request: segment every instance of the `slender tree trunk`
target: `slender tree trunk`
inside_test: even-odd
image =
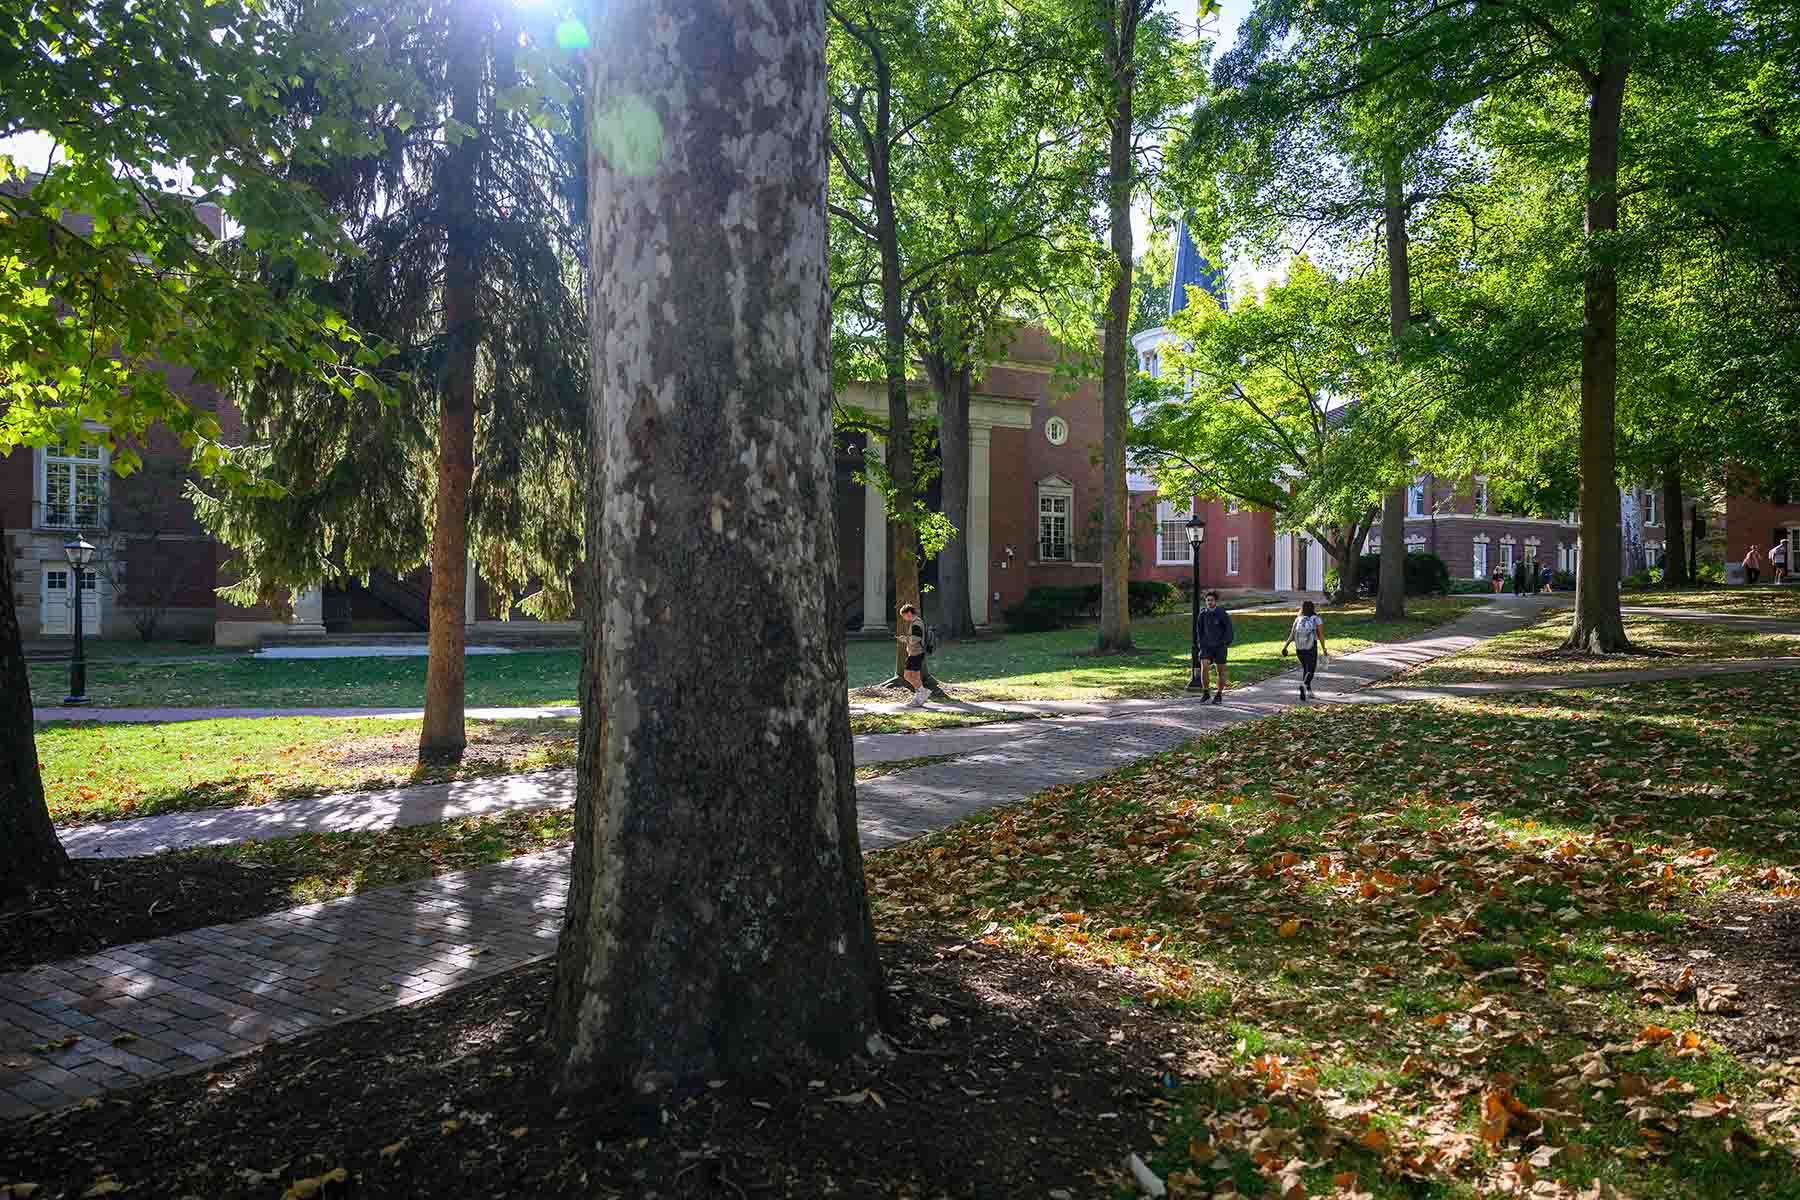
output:
[[[1566,648],[1589,653],[1613,653],[1630,649],[1621,617],[1619,591],[1619,493],[1616,479],[1617,249],[1612,240],[1618,225],[1617,177],[1622,106],[1632,55],[1629,10],[1614,9],[1601,29],[1600,67],[1592,86],[1589,121],[1586,220],[1588,262],[1584,282],[1584,321],[1582,341],[1580,468],[1583,550],[1578,565],[1574,621]]]
[[[970,588],[970,564],[967,534],[970,520],[969,433],[971,372],[967,365],[956,366],[943,356],[925,356],[938,399],[943,513],[956,530],[939,555],[937,627],[945,638],[964,638],[974,633]]]
[[[1132,69],[1137,21],[1135,0],[1117,5],[1115,57],[1111,64],[1116,91],[1111,121],[1108,192],[1111,247],[1114,259],[1114,278],[1107,305],[1102,363],[1103,465],[1102,539],[1100,552],[1102,589],[1098,650],[1121,651],[1132,648],[1128,594],[1131,522],[1126,453],[1128,422],[1128,338],[1132,308],[1133,240],[1130,211],[1135,179]]]
[[[445,201],[447,245],[443,302],[448,343],[448,360],[440,404],[437,482],[431,555],[427,681],[419,754],[422,763],[460,762],[465,746],[465,640],[469,494],[472,481],[477,350],[479,342],[479,251],[474,206],[480,163],[480,134],[468,133],[450,150],[440,188]],[[481,0],[460,0],[452,9],[450,80],[453,119],[472,131],[480,127],[485,10]]]
[[[1406,213],[1399,161],[1391,160],[1384,171],[1385,199],[1384,213],[1389,274],[1390,312],[1390,336],[1397,349],[1410,323],[1410,271]],[[1405,615],[1405,524],[1407,489],[1404,485],[1386,494],[1382,510],[1381,523],[1382,533],[1376,614],[1378,620],[1397,620]],[[1402,472],[1410,468],[1410,454],[1405,446],[1398,450]]]
[[[886,155],[891,120],[885,64],[881,64],[875,138],[880,150],[872,166],[880,241],[884,362],[884,382],[888,399],[887,473],[892,487],[889,542],[892,572],[896,593],[892,622],[897,634],[905,629],[898,610],[908,604],[921,605],[916,512],[917,505],[914,442],[907,383],[906,324],[903,293],[904,282],[890,175]],[[902,674],[905,656],[904,642],[895,641],[895,678]],[[865,603],[881,603],[881,598],[865,599]]]
[[[56,883],[70,871],[70,862],[54,830],[47,807],[35,743],[35,730],[28,670],[23,656],[22,637],[15,605],[12,545],[0,536],[0,901],[21,895],[30,889]]]
[[[1682,493],[1682,476],[1678,457],[1672,454],[1666,459],[1662,483],[1662,501],[1666,534],[1664,558],[1664,582],[1670,584],[1680,584],[1692,581],[1689,568],[1685,530],[1686,516]]]
[[[561,943],[550,1026],[565,1088],[628,1093],[655,1104],[666,1091],[723,1076],[752,1076],[863,1051],[878,1033],[883,990],[861,867],[840,616],[830,420],[823,7],[808,0],[650,0],[595,8],[595,43],[608,49],[588,59],[592,96],[625,97],[658,117],[657,161],[644,165],[642,121],[608,130],[604,113],[590,164],[595,272],[593,405],[603,514],[587,554],[605,589],[592,608],[606,618],[587,627],[589,731],[578,786],[575,874]],[[608,155],[628,146],[627,168]]]

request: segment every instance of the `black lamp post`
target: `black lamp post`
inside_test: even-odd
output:
[[[73,574],[73,653],[70,668],[69,693],[62,702],[67,706],[82,706],[88,703],[85,691],[84,623],[83,582],[86,568],[93,558],[95,548],[78,535],[76,539],[65,544],[65,555]]]
[[[1205,536],[1205,522],[1196,511],[1185,525],[1192,566],[1191,674],[1187,690],[1206,690],[1202,678],[1199,652],[1200,614],[1201,607],[1199,557]]]

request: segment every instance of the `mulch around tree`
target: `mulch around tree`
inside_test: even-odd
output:
[[[286,871],[185,855],[131,859],[78,859],[65,883],[0,906],[0,971],[16,971],[32,965],[90,954],[106,948],[208,926],[245,920],[295,906],[289,888],[307,873],[304,868]]]
[[[219,1069],[113,1094],[87,1108],[0,1126],[0,1185],[36,1182],[38,1200],[79,1196],[110,1180],[129,1195],[295,1197],[527,1196],[634,1197],[1087,1197],[1112,1194],[1129,1153],[1147,1154],[1160,1101],[1183,1068],[1184,1025],[1129,1001],[1142,988],[1129,977],[982,945],[913,935],[882,946],[899,1054],[753,1082],[717,1081],[659,1110],[634,1109],[608,1099],[573,1100],[552,1094],[541,1029],[553,970],[548,962],[521,969],[422,1006],[385,1013],[232,1061]]]
[[[1727,894],[1696,913],[1682,946],[1665,948],[1660,957],[1666,974],[1646,982],[1646,994],[1670,1005],[1688,1004],[1729,1019],[1712,1023],[1711,1030],[1718,1040],[1740,1055],[1763,1063],[1800,1065],[1800,899],[1765,900],[1740,894]]]

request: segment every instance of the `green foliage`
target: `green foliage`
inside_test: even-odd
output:
[[[1414,551],[1405,555],[1405,575],[1406,591],[1408,595],[1440,595],[1449,592],[1450,578],[1447,566],[1439,556],[1432,553]]]
[[[1062,628],[1079,619],[1093,616],[1101,601],[1101,585],[1092,584],[1071,586],[1040,585],[1029,589],[1020,602],[1007,608],[1004,613],[1009,628],[1022,631],[1038,631]],[[1133,580],[1128,582],[1128,602],[1131,615],[1146,617],[1166,612],[1174,608],[1182,593],[1174,584],[1151,580]]]

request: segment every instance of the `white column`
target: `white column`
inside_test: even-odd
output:
[[[865,484],[865,497],[863,569],[863,632],[880,632],[888,628],[885,618],[887,550],[885,498],[881,489],[871,480]],[[865,459],[881,460],[882,456],[882,442],[870,434],[865,453]]]
[[[1275,540],[1274,587],[1276,591],[1286,591],[1293,590],[1293,539],[1291,533],[1279,533]]]
[[[323,621],[322,589],[316,585],[293,593],[292,601],[293,615],[288,631],[295,634],[325,636],[326,631]]]
[[[968,508],[968,529],[965,534],[968,558],[971,619],[976,626],[989,625],[990,599],[989,593],[991,488],[991,426],[972,424],[969,431],[970,449]]]

